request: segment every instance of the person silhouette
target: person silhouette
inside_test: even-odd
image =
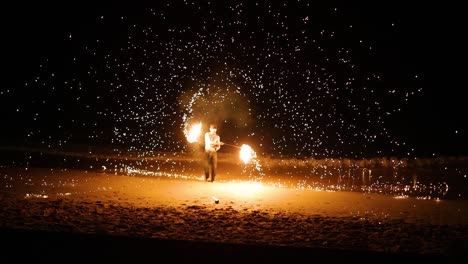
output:
[[[218,158],[217,156],[217,152],[220,148],[222,144],[220,137],[217,133],[217,127],[215,124],[211,124],[208,132],[206,132],[204,136],[205,140],[205,160],[204,165],[205,181],[209,181],[214,182],[216,175]]]

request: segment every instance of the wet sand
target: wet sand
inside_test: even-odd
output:
[[[327,192],[304,189],[282,188],[254,182],[241,181],[212,183],[194,179],[121,175],[77,170],[41,168],[14,168],[2,167],[0,171],[2,175],[0,201],[2,208],[0,225],[4,242],[3,255],[14,258],[35,256],[58,260],[78,252],[80,257],[150,260],[164,256],[174,260],[188,260],[195,258],[217,261],[246,261],[259,259],[275,261],[311,257],[321,259],[385,260],[466,258],[468,246],[467,213],[468,201],[438,201],[349,192]],[[27,249],[30,254],[17,256],[11,249],[18,248]]]

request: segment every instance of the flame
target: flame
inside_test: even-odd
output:
[[[256,157],[256,153],[253,151],[251,147],[245,144],[243,144],[240,151],[240,157],[244,162],[246,165],[251,159]]]
[[[189,128],[188,129],[186,124],[186,128],[184,132],[189,143],[197,142],[199,137],[201,133],[202,124],[201,122],[199,123],[194,125]]]

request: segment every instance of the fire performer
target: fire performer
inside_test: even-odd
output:
[[[205,181],[209,181],[209,178],[212,183],[215,179],[217,167],[217,152],[220,148],[223,143],[220,141],[220,137],[217,133],[217,126],[211,123],[210,127],[210,131],[205,133],[205,159],[204,163]]]

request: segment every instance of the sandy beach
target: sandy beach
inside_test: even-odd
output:
[[[405,197],[353,192],[329,192],[304,189],[281,188],[257,182],[240,181],[236,182],[206,182],[199,180],[162,177],[113,174],[103,172],[50,168],[21,168],[1,167],[1,219],[2,236],[9,246],[2,248],[5,254],[14,258],[11,249],[21,245],[10,242],[17,237],[24,249],[24,241],[28,241],[28,251],[41,256],[56,257],[72,250],[82,248],[87,256],[113,258],[150,258],[155,249],[162,255],[176,251],[187,252],[181,255],[177,253],[172,258],[189,258],[202,254],[194,248],[210,252],[213,260],[219,257],[229,258],[236,256],[251,260],[266,254],[272,260],[278,260],[279,254],[287,259],[310,255],[322,259],[360,259],[364,257],[405,259],[414,257],[418,259],[465,257],[468,246],[468,201],[425,200]],[[63,243],[73,245],[71,248],[56,250]],[[99,244],[102,250],[88,248],[94,244]],[[143,251],[144,247],[152,247],[149,251]]]
[[[3,72],[0,106],[2,128],[0,132],[0,263],[194,263],[288,263],[303,262],[388,263],[418,262],[464,263],[468,261],[468,114],[460,67],[455,67],[466,50],[461,32],[466,31],[461,9],[452,4],[408,1],[377,2],[281,1],[181,1],[115,3],[83,2],[10,2],[2,15]],[[207,149],[213,148],[214,142],[218,167],[214,183],[203,180]]]

